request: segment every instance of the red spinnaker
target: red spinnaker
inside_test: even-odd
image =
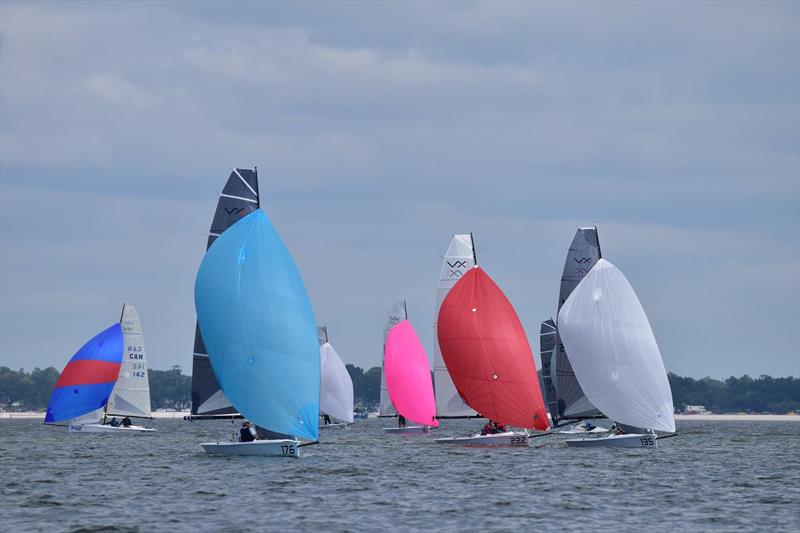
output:
[[[487,418],[513,426],[546,430],[549,425],[531,348],[521,323],[513,307],[502,291],[482,269],[476,266],[468,271],[452,288],[443,302],[438,315],[438,339],[446,366],[459,393],[470,407]]]

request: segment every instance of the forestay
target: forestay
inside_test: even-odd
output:
[[[237,169],[232,171],[219,197],[207,242],[207,250],[212,245],[219,235],[244,216],[258,209],[260,205],[258,181],[256,169]],[[193,358],[191,415],[215,415],[236,414],[236,411],[222,392],[212,369],[199,327],[196,327]]]
[[[380,393],[379,416],[396,416],[396,410],[391,400],[387,387],[385,371],[385,361],[386,339],[389,332],[393,327],[403,320],[407,319],[407,314],[406,301],[394,301],[389,312],[383,336],[384,342],[382,359]]]
[[[56,423],[80,418],[81,422],[98,422],[119,374],[122,359],[123,337],[120,324],[116,323],[91,339],[76,352],[68,362],[56,383],[46,411],[45,423]]]
[[[521,323],[513,307],[502,291],[482,269],[476,266],[469,270],[452,289],[443,302],[438,317],[438,338],[447,367],[458,391],[471,407],[489,419],[524,428],[549,429],[549,424],[531,348]]]
[[[320,378],[320,355],[315,321],[311,305],[300,275],[286,247],[263,211],[258,210],[246,216],[223,233],[208,251],[199,268],[195,285],[195,305],[200,327],[214,372],[224,393],[240,413],[257,425],[270,431],[317,441],[318,437]]]
[[[451,288],[476,264],[476,259],[472,234],[454,235],[444,257],[437,286],[436,304],[434,314],[436,321],[441,306]],[[476,412],[467,405],[458,393],[451,377],[441,351],[437,331],[438,324],[434,321],[434,386],[436,399],[437,413],[438,418],[457,418],[477,416]]]
[[[648,319],[634,291],[621,271],[608,261],[600,259],[567,299],[559,314],[559,331],[572,363],[573,368],[583,390],[595,406],[611,419],[626,425],[671,432],[675,431],[672,396],[664,365]]]
[[[410,322],[403,320],[391,329],[386,339],[384,364],[388,389],[393,404],[404,417],[414,422],[438,428],[439,422],[435,419],[436,407],[431,378],[430,367],[426,353]]]
[[[151,411],[147,359],[140,320],[134,305],[124,304],[120,321],[123,337],[123,351],[122,362],[117,381],[109,399],[106,411],[108,415],[126,416],[152,418]]]
[[[320,386],[320,410],[335,419],[349,423],[353,423],[354,409],[353,399],[354,393],[352,380],[344,364],[338,354],[329,342],[325,342],[320,348],[321,381]]]
[[[569,355],[557,333],[556,344],[556,349],[554,361],[556,380],[555,384],[557,413],[550,412],[555,420],[559,418],[582,418],[602,415],[593,404],[588,400],[577,379],[570,363]],[[558,306],[559,310],[578,284],[597,262],[601,256],[598,234],[596,227],[583,227],[577,229],[567,254],[561,280]],[[548,404],[554,403],[548,395]]]

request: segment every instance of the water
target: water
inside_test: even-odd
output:
[[[379,420],[358,421],[352,429],[323,432],[324,443],[304,448],[301,460],[206,456],[197,444],[210,439],[200,426],[179,420],[153,420],[160,433],[152,435],[68,434],[65,428],[46,427],[34,420],[0,421],[0,445],[2,489],[0,531],[100,531],[188,531],[278,529],[321,530],[472,530],[480,528],[511,531],[579,529],[800,530],[800,423],[679,421],[679,437],[662,441],[658,450],[566,449],[561,435],[535,439],[531,449],[486,449],[436,445],[430,437],[384,436]],[[479,426],[481,422],[446,421],[438,434],[449,435]]]

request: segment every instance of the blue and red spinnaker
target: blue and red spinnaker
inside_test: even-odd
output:
[[[57,381],[47,408],[45,423],[54,423],[75,418],[101,408],[105,406],[117,380],[122,360],[123,350],[123,336],[120,324],[116,323],[98,334],[81,347],[69,361]]]

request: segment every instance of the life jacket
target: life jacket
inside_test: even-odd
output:
[[[255,440],[255,439],[250,430],[250,428],[241,428],[240,431],[240,442],[250,442]]]

